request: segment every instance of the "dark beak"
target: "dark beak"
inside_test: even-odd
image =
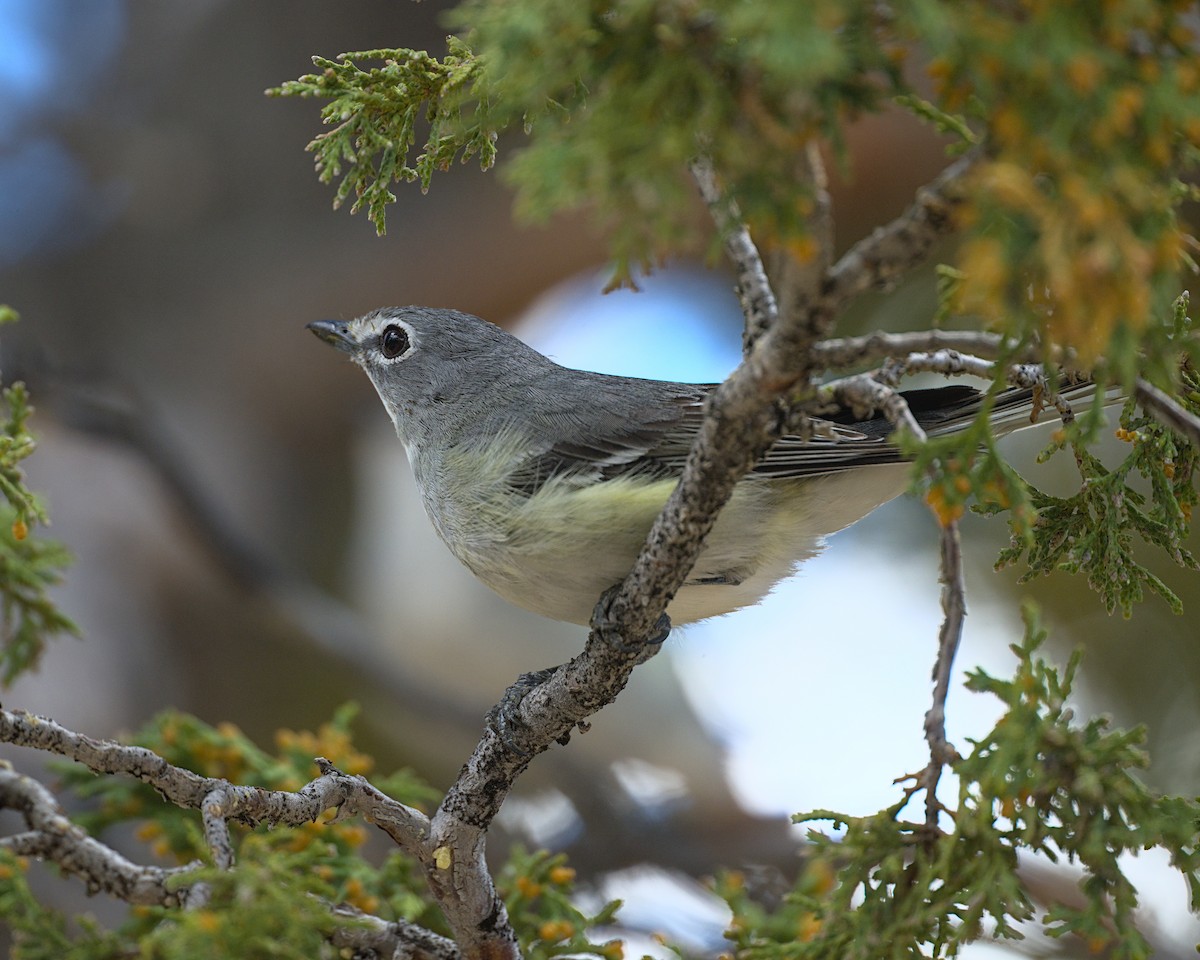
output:
[[[346,322],[331,320],[321,320],[309,323],[305,326],[322,340],[342,351],[353,354],[358,350],[358,342],[349,334],[349,326]]]

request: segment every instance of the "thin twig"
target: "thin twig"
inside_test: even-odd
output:
[[[966,199],[965,182],[982,155],[974,150],[950,165],[928,185],[918,190],[914,202],[898,217],[853,246],[827,272],[823,295],[831,309],[840,308],[856,296],[871,288],[887,288],[924,259],[937,238],[951,231],[955,211]]]
[[[462,955],[454,941],[434,933],[406,920],[385,921],[376,916],[364,913],[348,904],[339,904],[331,908],[333,915],[356,920],[353,926],[339,926],[330,934],[330,941],[336,949],[354,951],[354,956],[420,960],[458,960]]]
[[[996,365],[993,361],[947,349],[943,349],[932,353],[912,353],[905,357],[890,360],[882,367],[868,375],[892,387],[897,386],[903,377],[920,372],[935,372],[948,377],[968,375],[990,380],[996,376]],[[1054,383],[1048,380],[1044,366],[1035,363],[1010,364],[1005,370],[1005,381],[1012,387],[1033,391],[1033,416],[1035,420],[1046,403],[1054,406],[1063,424],[1070,424],[1076,418],[1064,390],[1069,383],[1077,388],[1069,392],[1078,392],[1078,384],[1066,377]],[[1078,382],[1090,388],[1090,382],[1083,380]]]
[[[0,741],[59,754],[81,763],[98,774],[124,774],[149,784],[168,801],[183,808],[203,810],[207,823],[209,818],[231,819],[251,825],[264,823],[294,826],[315,822],[324,810],[334,807],[363,816],[386,832],[403,850],[417,857],[423,856],[430,826],[427,816],[384,795],[362,777],[346,775],[321,758],[316,759],[321,775],[296,792],[267,790],[234,784],[219,778],[206,777],[173,765],[149,749],[95,739],[76,733],[50,719],[19,711],[0,709]],[[218,849],[214,854],[233,857]]]
[[[0,807],[18,811],[25,820],[28,831],[0,838],[0,847],[19,855],[47,859],[64,871],[83,879],[89,893],[105,892],[131,904],[181,907],[183,892],[168,885],[168,880],[195,870],[196,864],[173,869],[138,865],[91,837],[69,820],[48,789],[32,778],[18,773],[6,765],[0,767]]]
[[[855,376],[839,379],[823,386],[818,394],[822,402],[829,401],[838,406],[848,407],[864,420],[878,411],[895,427],[908,433],[917,440],[923,442],[927,435],[912,413],[905,399],[894,386],[883,382],[871,374],[861,374]]]
[[[930,749],[930,763],[925,775],[926,825],[931,835],[936,835],[940,810],[936,790],[944,766],[958,758],[957,752],[947,741],[945,731],[945,710],[954,660],[960,643],[966,611],[965,594],[960,537],[957,520],[942,525],[940,542],[943,621],[939,634],[939,646],[932,677],[934,684],[933,703],[924,720],[925,736]]]
[[[1135,385],[1135,400],[1162,423],[1189,440],[1193,445],[1200,446],[1200,420],[1163,391],[1146,380],[1139,378]]]
[[[796,315],[819,298],[826,273],[832,265],[835,246],[833,208],[826,172],[818,143],[811,139],[797,158],[797,182],[807,188],[809,208],[804,220],[806,242],[801,244],[779,244],[769,255],[769,273],[773,280],[778,298],[779,310],[782,315]]]
[[[992,360],[1005,349],[1005,341],[1001,336],[983,331],[930,330],[893,333],[879,332],[864,336],[823,340],[813,346],[814,361],[824,370],[848,370],[885,359],[916,353],[927,354],[943,350],[951,350]],[[1027,359],[1035,359],[1032,350]]]
[[[745,318],[743,340],[744,352],[748,352],[766,330],[773,325],[778,315],[778,305],[758,251],[734,201],[724,195],[719,188],[709,157],[701,156],[692,161],[690,168],[702,198],[709,209],[735,271],[735,289]]]

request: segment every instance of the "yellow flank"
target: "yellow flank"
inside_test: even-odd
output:
[[[521,444],[514,438],[499,437],[484,453],[477,448],[452,447],[438,464],[414,462],[427,511],[443,541],[480,580],[509,601],[555,619],[586,624],[600,595],[627,575],[655,519],[677,484],[673,479],[650,480],[634,476],[601,481],[590,471],[552,478],[530,498],[515,492],[507,480],[521,463]],[[904,490],[905,465],[889,465],[843,474],[795,480],[770,480],[754,476],[741,481],[716,523],[686,583],[667,610],[677,624],[724,614],[757,601],[820,547],[823,538],[858,520],[867,511]]]
[[[514,541],[529,540],[532,536],[574,540],[586,543],[594,537],[604,537],[609,543],[614,538],[632,543],[636,551],[676,485],[674,480],[647,481],[636,478],[617,478],[581,487],[567,481],[552,480],[521,506],[514,517],[512,535]]]

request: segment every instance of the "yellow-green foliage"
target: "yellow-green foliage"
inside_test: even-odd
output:
[[[979,187],[966,218],[972,229],[959,261],[972,282],[962,287],[962,307],[1006,326],[1018,318],[1039,328],[1054,341],[1072,345],[1087,362],[1101,355],[1121,356],[1111,343],[1139,337],[1159,327],[1179,289],[1185,239],[1175,220],[1179,172],[1193,164],[1200,141],[1200,66],[1195,55],[1196,36],[1186,19],[1191,3],[1129,1],[1064,3],[1030,0],[1014,5],[922,0],[909,4],[904,27],[929,50],[939,106],[964,113],[985,135],[990,157],[978,174]]]
[[[527,852],[518,845],[510,855],[509,861],[496,878],[498,891],[504,900],[515,931],[522,946],[522,955],[530,960],[561,956],[597,955],[608,960],[623,960],[623,944],[618,940],[597,943],[588,937],[589,929],[612,924],[620,904],[619,900],[608,903],[595,915],[585,915],[573,904],[576,894],[574,889],[575,871],[568,866],[565,854],[553,855],[545,851]]]
[[[488,120],[487,96],[477,91],[478,62],[463,44],[450,37],[448,55],[440,61],[424,52],[404,49],[344,53],[335,60],[313,57],[319,72],[268,90],[269,95],[330,98],[331,102],[321,109],[322,120],[333,128],[309,143],[321,181],[328,183],[340,177],[334,201],[335,208],[353,195],[352,213],[365,207],[379,234],[385,233],[385,207],[396,200],[388,188],[392,182],[418,182],[427,191],[434,170],[446,169],[458,155],[463,161],[477,155],[484,170],[491,166],[495,156],[495,129]],[[423,151],[410,166],[407,158],[415,140],[415,125],[424,118],[431,128]],[[383,60],[383,66],[360,69],[358,61]],[[464,118],[463,105],[470,107]]]

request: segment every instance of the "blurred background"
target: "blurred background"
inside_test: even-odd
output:
[[[582,219],[564,217],[539,227],[515,225],[503,179],[467,165],[436,178],[428,196],[401,186],[382,239],[365,218],[331,210],[332,189],[318,183],[303,147],[320,129],[316,102],[267,99],[263,90],[310,70],[310,55],[399,45],[443,53],[442,2],[234,3],[227,0],[0,0],[0,297],[24,316],[0,338],[3,380],[29,380],[42,447],[27,464],[31,485],[48,496],[54,530],[78,558],[59,596],[85,637],[55,643],[36,676],[21,680],[4,699],[97,737],[117,735],[169,706],[239,725],[267,747],[276,728],[312,728],[348,699],[363,704],[360,741],[385,770],[408,763],[445,788],[478,738],[485,712],[520,673],[561,662],[580,647],[584,632],[506,606],[457,567],[426,524],[393,431],[365,376],[302,329],[313,318],[348,319],[380,305],[418,303],[464,309],[505,325],[564,363],[623,374],[717,380],[737,363],[740,319],[727,275],[680,261],[644,281],[643,292],[599,295],[607,277],[603,242]],[[785,815],[818,806],[869,814],[899,797],[892,780],[925,764],[922,726],[940,618],[935,526],[923,504],[903,498],[848,531],[758,608],[678,632],[588,733],[536,760],[506,809],[494,852],[513,836],[566,849],[600,895],[627,896],[626,921],[671,932],[700,950],[719,945],[724,914],[692,882],[722,864],[795,872],[798,840]],[[1087,647],[1079,709],[1148,727],[1155,787],[1194,794],[1200,787],[1200,605],[1195,578],[1159,564],[1154,568],[1186,601],[1182,619],[1151,597],[1129,622],[1107,616],[1084,584],[1062,576],[1019,588],[1018,571],[990,572],[1006,525],[966,518],[970,616],[958,666],[1010,673],[1021,595],[1041,602],[1059,662],[1079,643]],[[944,162],[941,143],[908,115],[867,118],[849,132],[851,163],[833,187],[841,249],[900,211]],[[1147,928],[1160,954],[1191,953],[1184,887],[1145,856]],[[931,271],[862,304],[841,332],[925,327],[934,303]],[[1071,489],[1071,464],[1032,465],[1047,431],[1031,430],[1005,441],[1017,467],[1058,493]],[[948,706],[951,740],[983,735],[998,714],[993,704],[955,683]],[[3,751],[28,770],[34,757]]]

